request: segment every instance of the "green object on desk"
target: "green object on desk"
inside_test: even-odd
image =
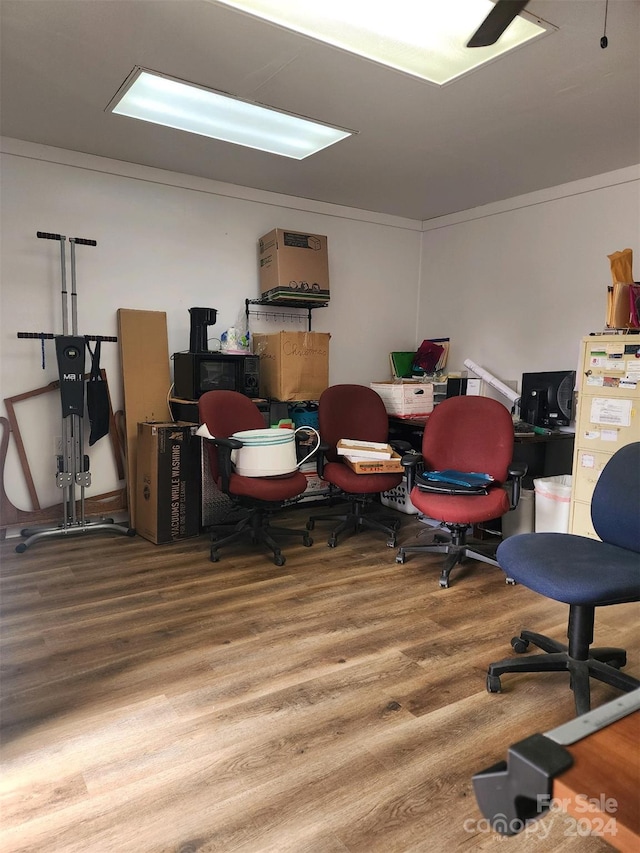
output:
[[[414,350],[413,352],[391,352],[390,355],[392,374],[394,378],[410,378],[415,375],[421,375],[425,372],[419,368],[413,369],[413,363],[416,353]]]
[[[538,435],[549,436],[553,434],[553,431],[544,427],[534,426],[533,428],[533,432]]]

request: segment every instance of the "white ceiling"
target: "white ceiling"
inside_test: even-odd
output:
[[[424,220],[640,163],[640,0],[610,0],[607,21],[608,49],[601,49],[606,0],[531,0],[527,11],[554,24],[559,31],[441,89],[206,0],[1,0],[1,132],[5,136],[265,190],[420,220]],[[300,162],[109,114],[104,109],[135,65],[360,132],[355,136]]]

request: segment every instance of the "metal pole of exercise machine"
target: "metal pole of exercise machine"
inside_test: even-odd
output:
[[[135,536],[135,530],[115,523],[113,519],[104,517],[96,520],[87,520],[85,512],[85,490],[91,483],[88,456],[84,454],[84,388],[85,346],[87,340],[118,341],[113,337],[79,336],[77,325],[77,298],[75,245],[97,246],[97,241],[83,238],[70,238],[71,297],[70,301],[71,331],[69,335],[69,302],[67,289],[65,235],[37,231],[37,238],[59,241],[61,263],[62,335],[38,333],[18,333],[18,337],[36,337],[41,339],[44,347],[44,339],[55,339],[62,413],[61,439],[62,443],[61,454],[57,456],[56,485],[63,490],[63,521],[54,527],[45,525],[23,529],[20,534],[27,538],[14,549],[21,554],[33,543],[43,538],[106,530],[130,536]],[[77,509],[76,486],[80,488],[79,515]]]

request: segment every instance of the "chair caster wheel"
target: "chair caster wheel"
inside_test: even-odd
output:
[[[520,637],[514,637],[511,641],[511,645],[514,651],[519,654],[526,652],[529,646],[529,641],[524,640]]]
[[[448,536],[441,534],[435,534],[433,538],[433,542],[436,544],[446,544],[450,541],[449,540]]]
[[[314,520],[308,520],[306,524],[306,529],[310,531],[314,529],[315,524]]]
[[[449,583],[448,579],[444,579],[440,578],[439,583],[440,588],[446,589],[449,588]]]
[[[387,540],[387,547],[391,548],[395,548],[397,544],[397,541],[395,535]]]
[[[279,567],[285,565],[286,561],[285,557],[281,554],[276,554],[273,561],[275,565]]]
[[[506,584],[514,586],[517,585],[517,581],[516,581],[512,578],[507,577],[505,581]]]
[[[327,543],[328,547],[333,548],[335,548],[337,544],[337,538],[332,536],[328,541]]]
[[[499,676],[487,675],[486,684],[486,688],[489,693],[501,693],[501,682]]]
[[[214,563],[218,562],[219,560],[219,556],[217,552],[218,551],[211,550],[210,555],[210,561]]]
[[[404,552],[404,551],[400,550],[396,556],[395,562],[400,564],[404,564],[406,560],[406,556]]]
[[[313,545],[313,540],[310,536],[306,535],[304,535],[302,542],[303,546],[305,547],[309,547]]]

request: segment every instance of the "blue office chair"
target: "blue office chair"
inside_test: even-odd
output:
[[[601,541],[577,535],[558,533],[528,533],[510,537],[501,543],[496,554],[500,566],[508,577],[542,595],[569,605],[568,646],[536,633],[524,631],[510,642],[515,652],[524,653],[531,643],[542,650],[545,654],[503,660],[489,665],[487,677],[487,690],[492,693],[501,692],[500,675],[513,672],[569,671],[577,716],[590,710],[590,677],[626,692],[640,687],[640,681],[619,671],[626,663],[626,651],[615,648],[591,648],[596,607],[640,601],[640,441],[619,449],[610,459],[600,475],[593,494],[591,506],[592,523]]]

